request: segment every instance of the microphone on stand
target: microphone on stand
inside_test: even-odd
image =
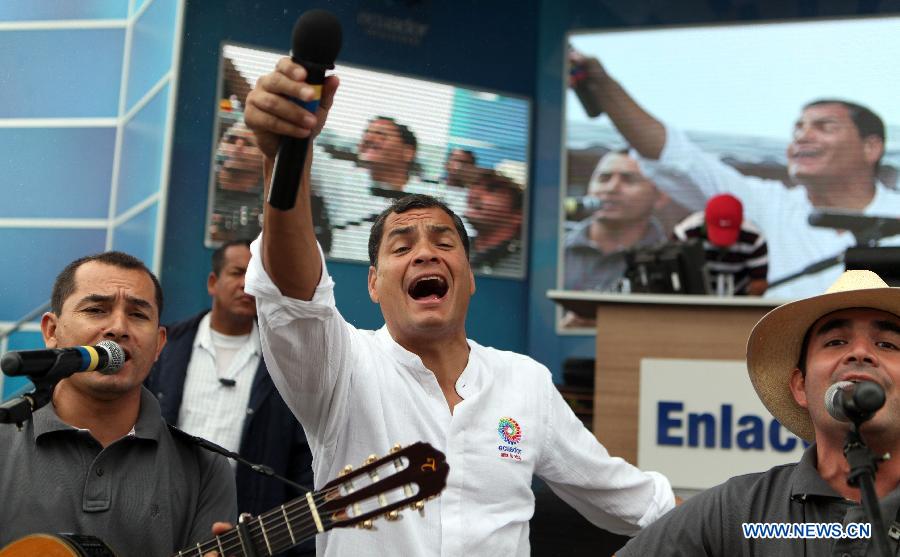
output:
[[[849,381],[840,381],[830,386],[825,393],[825,406],[828,413],[838,421],[847,422],[861,423],[871,418],[885,404],[885,394],[883,388],[877,383],[870,381],[853,382]]]
[[[95,371],[108,375],[117,373],[126,361],[126,355],[121,346],[111,340],[103,340],[95,346],[82,346],[67,348],[15,351],[7,352],[0,360],[0,368],[7,376],[28,376],[32,378],[42,378],[59,380],[78,372]]]
[[[21,429],[24,422],[31,418],[32,413],[50,402],[55,385],[61,380],[78,372],[95,371],[108,375],[117,373],[127,360],[127,356],[121,346],[111,340],[103,340],[95,346],[81,346],[69,348],[17,351],[7,352],[0,360],[0,368],[7,376],[28,376],[34,384],[34,390],[6,401],[0,404],[0,423],[15,423]]]
[[[589,216],[595,212],[603,208],[604,202],[599,198],[592,196],[586,196],[582,197],[569,197],[565,199],[563,205],[567,220],[580,220]]]

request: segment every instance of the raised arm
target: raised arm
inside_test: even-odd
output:
[[[586,73],[585,81],[587,85],[584,91],[593,96],[628,143],[644,157],[650,159],[659,159],[666,141],[666,131],[664,125],[640,106],[619,83],[608,74],[596,58],[586,56],[574,50],[569,50],[569,63],[580,68]]]
[[[275,160],[281,136],[315,137],[324,125],[338,85],[338,77],[330,76],[325,80],[318,109],[315,116],[286,97],[292,97],[307,101],[314,97],[314,89],[305,83],[306,73],[304,68],[285,57],[278,61],[275,71],[260,78],[247,98],[245,121],[257,137],[258,143],[265,156],[265,194],[267,198]],[[322,267],[314,231],[311,208],[309,171],[312,158],[311,141],[296,203],[291,210],[281,211],[264,203],[262,258],[264,268],[283,295],[302,300],[311,300],[321,275]]]

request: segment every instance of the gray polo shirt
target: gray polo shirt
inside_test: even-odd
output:
[[[618,557],[670,556],[773,557],[866,556],[870,539],[744,539],[742,523],[839,523],[844,524],[869,522],[861,506],[838,495],[819,475],[816,468],[816,447],[811,445],[798,463],[775,467],[766,472],[735,477],[690,499],[641,532],[617,553]],[[887,525],[895,520],[900,502],[900,486],[880,501],[881,510]],[[894,556],[898,544],[888,538]]]
[[[158,403],[149,391],[142,388],[140,413],[133,432],[104,448],[85,430],[79,430],[62,422],[51,404],[37,411],[21,431],[11,424],[0,425],[0,547],[28,534],[65,532],[91,535],[101,538],[121,557],[132,556],[150,557],[165,556],[212,537],[211,528],[214,521],[234,521],[237,513],[234,475],[224,458],[210,453],[172,436],[161,418]]]
[[[625,248],[605,253],[590,239],[590,228],[593,218],[588,218],[581,221],[568,234],[565,241],[564,286],[565,290],[580,290],[613,291],[626,271]],[[633,247],[646,247],[664,243],[667,239],[660,224],[655,218],[651,218],[644,236]]]

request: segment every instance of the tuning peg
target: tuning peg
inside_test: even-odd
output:
[[[374,454],[370,454],[365,460],[365,464],[369,464],[373,463],[378,460],[378,456]]]
[[[353,466],[348,464],[343,468],[339,474],[339,476],[343,476],[348,474],[353,470]]]
[[[399,511],[395,509],[390,511],[384,515],[384,518],[388,521],[397,521],[403,518]]]
[[[425,506],[425,501],[423,500],[419,500],[414,503],[411,507],[412,509],[417,510],[418,510],[420,515],[423,517],[425,516],[424,508]]]
[[[394,445],[393,445],[390,451],[391,453],[395,453],[400,451],[401,449],[402,451],[402,445],[398,443]]]
[[[374,523],[372,519],[368,519],[357,525],[361,529],[370,530],[374,530]]]

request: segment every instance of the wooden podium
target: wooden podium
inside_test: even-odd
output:
[[[745,360],[748,335],[760,318],[783,301],[753,297],[721,297],[692,295],[614,294],[550,290],[547,296],[566,308],[583,315],[593,313],[597,314],[593,432],[612,455],[621,457],[633,464],[637,464],[640,361],[644,358],[703,359]]]

